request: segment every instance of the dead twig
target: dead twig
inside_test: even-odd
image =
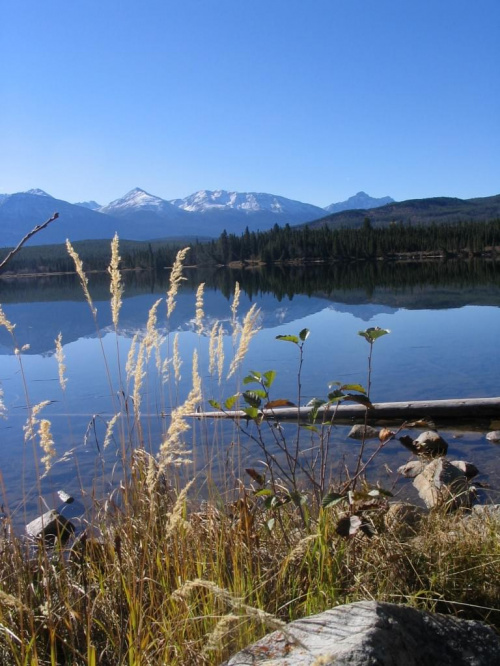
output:
[[[15,248],[11,250],[8,254],[0,263],[0,272],[10,260],[22,247],[32,236],[46,228],[48,225],[59,217],[59,213],[55,212],[52,217],[47,220],[42,224],[36,226],[29,232],[25,235]]]

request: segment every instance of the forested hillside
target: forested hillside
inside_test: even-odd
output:
[[[466,222],[455,224],[410,225],[399,223],[376,229],[366,217],[362,229],[330,229],[326,225],[320,228],[277,226],[266,232],[251,232],[247,229],[242,235],[223,233],[217,240],[192,243],[187,262],[191,265],[226,265],[236,262],[282,263],[335,262],[380,259],[392,259],[423,255],[442,256],[463,256],[500,255],[500,219],[487,222]],[[121,265],[123,269],[140,269],[161,270],[172,265],[178,248],[189,244],[181,240],[168,242],[164,241],[140,242],[120,240]],[[8,272],[73,272],[73,262],[62,245],[26,247],[8,263]],[[84,262],[86,270],[104,270],[109,262],[111,249],[107,241],[81,241],[73,244]]]

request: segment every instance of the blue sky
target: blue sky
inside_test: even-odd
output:
[[[200,188],[268,192],[322,206],[345,199],[361,189],[376,197],[389,195],[398,200],[445,195],[465,198],[500,194],[500,2],[496,0],[265,0],[90,0],[0,0],[0,194],[40,187],[58,198],[73,201],[93,199],[105,204],[137,186],[166,199],[184,197]]]

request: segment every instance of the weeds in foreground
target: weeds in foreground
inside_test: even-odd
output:
[[[172,408],[156,457],[149,449],[146,427],[142,427],[141,405],[149,380],[145,369],[150,357],[173,395],[177,395],[175,381],[181,373],[175,337],[172,358],[161,359],[162,340],[155,325],[159,301],[152,307],[143,339],[135,338],[126,365],[127,386],[121,386],[121,405],[107,423],[103,449],[107,447],[117,426],[124,473],[120,486],[109,497],[96,497],[84,531],[65,543],[62,533],[52,541],[29,542],[13,534],[7,514],[0,537],[0,662],[6,666],[30,664],[156,664],[189,665],[218,664],[231,653],[290,620],[363,598],[384,600],[486,620],[499,627],[500,563],[499,520],[486,512],[468,517],[437,513],[421,516],[414,525],[391,519],[386,494],[367,485],[364,474],[374,455],[363,461],[364,438],[353,474],[336,490],[329,489],[327,469],[335,405],[347,399],[368,405],[370,392],[358,385],[332,385],[326,400],[312,403],[309,423],[299,423],[291,441],[280,428],[262,420],[262,407],[272,410],[284,405],[270,395],[276,372],[251,372],[242,379],[243,386],[253,386],[223,401],[224,410],[243,404],[248,423],[239,421],[243,434],[253,438],[262,453],[263,469],[232,470],[226,485],[213,483],[210,468],[203,477],[190,475],[190,454],[185,438],[190,415],[203,398],[196,354],[192,366],[192,388],[185,402]],[[230,376],[238,372],[249,344],[258,327],[258,313],[254,307],[238,325],[238,288],[231,308],[234,357],[228,362]],[[218,385],[223,375],[224,360],[221,325],[210,327],[210,364]],[[122,291],[118,267],[118,244],[115,238],[111,265],[113,322],[117,330]],[[167,298],[167,320],[175,306],[175,297],[182,279],[183,250],[172,272],[172,283]],[[308,333],[305,329],[297,336],[281,336],[282,341],[294,343],[300,352],[297,385],[300,400],[303,352]],[[370,388],[373,345],[383,329],[369,329],[363,333],[370,345],[368,384]],[[203,289],[197,291],[195,325],[199,335],[203,329]],[[42,437],[47,455],[50,430],[48,420]],[[64,379],[62,344],[59,338],[57,356]],[[13,333],[13,327],[0,310],[0,323]],[[83,268],[74,256],[83,286],[87,284]]]

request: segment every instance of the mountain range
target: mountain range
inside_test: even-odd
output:
[[[103,206],[92,200],[75,204],[55,198],[39,189],[13,194],[0,194],[0,247],[13,246],[37,224],[41,224],[57,211],[60,218],[31,240],[31,245],[62,243],[68,238],[73,241],[92,239],[110,239],[116,231],[122,239],[137,240],[203,238],[217,238],[223,230],[240,235],[247,227],[253,231],[264,231],[275,226],[308,224],[313,227],[326,224],[332,227],[360,227],[367,216],[376,227],[396,221],[419,223],[500,218],[500,195],[486,198],[465,200],[446,197],[395,202],[391,197],[373,198],[362,191],[344,201],[323,208],[272,194],[201,190],[183,199],[165,200],[136,187],[121,198]]]
[[[196,237],[200,238],[218,237],[224,229],[231,233],[241,234],[247,226],[252,230],[267,230],[276,224],[283,225],[287,223],[294,225],[315,220],[325,215],[326,209],[272,194],[201,190],[183,199],[165,200],[136,187],[121,198],[103,206],[94,201],[87,201],[74,204],[55,198],[39,189],[12,194],[0,194],[0,246],[9,246],[15,244],[31,229],[51,216],[57,210],[61,219],[33,238],[30,244],[48,244],[64,242],[67,237],[73,241],[91,239],[111,238],[116,230],[122,239],[139,240]],[[355,196],[363,195],[363,201],[375,206],[379,200],[373,199],[362,192]],[[351,200],[345,203],[349,208]]]

